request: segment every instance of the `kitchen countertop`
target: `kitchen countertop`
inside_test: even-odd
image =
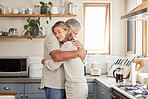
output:
[[[107,77],[106,75],[98,76],[94,76],[86,75],[87,82],[95,82],[99,84],[105,88],[106,90],[111,91],[112,89],[112,88],[118,91],[124,95],[130,98],[135,99],[134,97],[128,94],[117,87],[118,82],[117,84],[116,81],[114,78]],[[31,78],[27,77],[29,78],[0,78],[0,83],[32,83],[41,82],[41,78]],[[126,82],[125,78],[124,81],[125,82]]]

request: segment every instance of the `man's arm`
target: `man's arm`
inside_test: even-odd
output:
[[[41,62],[42,64],[46,66],[46,67],[52,71],[53,71],[59,68],[63,62],[55,62],[54,60],[50,59],[46,60],[42,59]]]
[[[82,61],[84,57],[84,51],[81,49],[77,49],[79,50],[71,51],[65,51],[55,50],[50,53],[51,55],[51,56],[55,62],[65,61],[75,58],[80,57]]]

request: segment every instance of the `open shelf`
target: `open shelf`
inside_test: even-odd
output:
[[[28,38],[28,36],[0,36],[0,38]],[[37,39],[42,38],[40,39],[44,38],[43,39],[47,36],[37,36],[34,38],[32,39]]]
[[[48,17],[50,15],[44,14],[0,14],[0,17]],[[76,15],[72,15],[60,14],[54,14],[50,16],[53,17],[76,17]]]

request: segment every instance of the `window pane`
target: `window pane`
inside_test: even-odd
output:
[[[104,7],[86,7],[85,24],[85,48],[88,49],[103,49],[104,47],[104,42],[105,36],[104,38],[105,34],[104,36],[105,32],[105,20],[106,8]]]

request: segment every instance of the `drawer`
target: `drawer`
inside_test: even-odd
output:
[[[26,82],[25,87],[25,93],[45,93],[44,89],[40,89],[40,83],[29,83],[27,84]]]
[[[88,85],[88,93],[93,93],[93,91],[94,83],[87,83]]]
[[[0,91],[16,91],[18,93],[24,93],[24,84],[0,84]]]

